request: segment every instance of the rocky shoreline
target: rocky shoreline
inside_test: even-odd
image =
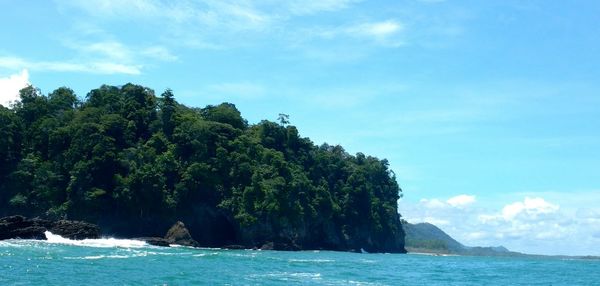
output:
[[[66,238],[75,240],[92,239],[96,239],[101,238],[101,231],[99,226],[88,222],[69,220],[51,220],[39,218],[29,218],[19,215],[11,216],[0,218],[0,240],[13,239],[26,239],[47,240],[45,232],[48,231]],[[164,237],[138,237],[130,239],[144,241],[151,245],[165,247],[176,245],[191,247],[200,247],[200,244],[193,238],[183,222],[177,221],[167,232]],[[266,242],[260,247],[249,247],[241,245],[227,245],[222,248],[229,249],[248,249],[277,250],[296,251],[301,250],[299,246],[292,244]]]
[[[60,220],[55,221],[38,218],[29,219],[19,215],[16,215],[0,218],[0,240],[20,238],[23,239],[31,239],[46,240],[44,232],[48,231],[66,238],[75,240],[100,238],[100,228],[96,225],[89,223],[80,221]]]
[[[65,238],[74,240],[93,239],[101,238],[101,231],[99,226],[87,222],[68,220],[51,220],[39,218],[28,218],[18,215],[0,218],[0,240],[13,239],[24,239],[47,240],[45,233],[47,231]],[[170,228],[164,237],[140,237],[131,239],[144,241],[151,245],[167,247],[171,245],[177,245],[193,247],[200,247],[199,243],[191,237],[190,233],[182,222],[178,221]]]
[[[38,218],[29,218],[19,215],[14,215],[0,218],[0,240],[13,239],[27,239],[46,240],[45,231],[49,231],[54,234],[73,240],[94,239],[98,239],[102,237],[101,229],[98,225],[82,221],[70,220],[53,220]],[[164,247],[169,247],[175,245],[190,247],[202,247],[202,245],[191,236],[190,232],[182,221],[178,221],[170,227],[164,237],[151,236],[149,237],[120,237],[122,238],[143,241],[150,245]],[[240,245],[236,244],[219,246],[219,248],[228,249],[243,249],[266,250],[291,251],[310,250],[313,249],[304,249],[300,246],[292,242],[280,242],[266,241],[257,245]],[[360,252],[360,249],[347,249],[344,251],[356,252]]]

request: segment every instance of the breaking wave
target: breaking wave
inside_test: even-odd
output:
[[[54,234],[46,230],[45,234],[48,243],[81,246],[91,247],[110,248],[140,248],[149,246],[146,242],[138,240],[126,239],[105,238],[95,239],[73,240],[65,238],[59,235]]]

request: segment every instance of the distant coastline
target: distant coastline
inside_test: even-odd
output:
[[[435,225],[428,223],[420,223],[412,224],[404,221],[402,222],[406,235],[405,240],[407,253],[419,255],[442,256],[486,256],[509,257],[551,258],[564,259],[581,259],[600,260],[600,256],[594,256],[590,255],[584,256],[554,255],[549,255],[529,254],[511,251],[502,246],[490,247],[485,247],[477,246],[473,247],[464,245],[453,238]]]

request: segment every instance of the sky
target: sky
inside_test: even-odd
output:
[[[120,85],[130,82],[150,87],[158,94],[170,87],[180,103],[198,107],[232,101],[251,123],[276,119],[279,113],[289,114],[291,123],[316,144],[341,144],[349,153],[361,152],[388,160],[404,193],[398,205],[402,217],[410,222],[432,222],[465,245],[504,246],[515,251],[543,254],[600,255],[600,101],[600,1],[529,1],[377,0],[263,1],[195,0],[170,1],[150,0],[71,0],[37,1],[0,0],[0,105],[15,100],[19,89],[29,83],[48,93],[61,86],[71,87],[81,98],[102,84]]]

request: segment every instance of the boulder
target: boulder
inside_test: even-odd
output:
[[[235,245],[226,245],[221,248],[225,249],[236,250],[242,250],[247,249],[249,248],[243,245],[239,245],[233,244]]]
[[[266,242],[259,248],[262,250],[269,250],[290,251],[298,251],[302,249],[297,245],[293,243],[275,242]]]
[[[36,239],[45,240],[46,238],[44,232],[49,231],[53,233],[69,239],[77,239],[100,238],[100,230],[98,226],[89,223],[78,221],[70,221],[66,220],[54,221],[36,218],[30,219],[18,215],[1,218],[0,219],[0,240],[7,239],[13,239],[17,238],[24,239]]]
[[[192,238],[188,230],[183,222],[177,221],[168,231],[164,238],[172,244],[176,244],[184,246],[198,247],[199,245],[197,241]]]
[[[164,238],[158,237],[143,237],[139,238],[134,238],[134,240],[138,240],[145,241],[147,244],[155,246],[168,247],[170,247],[170,241]]]
[[[272,242],[266,242],[268,243],[264,243],[260,248],[260,250],[275,250],[275,244]]]
[[[66,238],[77,240],[93,238],[100,238],[100,228],[96,225],[90,223],[79,221],[60,220],[55,222],[51,222],[51,225],[48,230],[54,234],[56,234]]]

